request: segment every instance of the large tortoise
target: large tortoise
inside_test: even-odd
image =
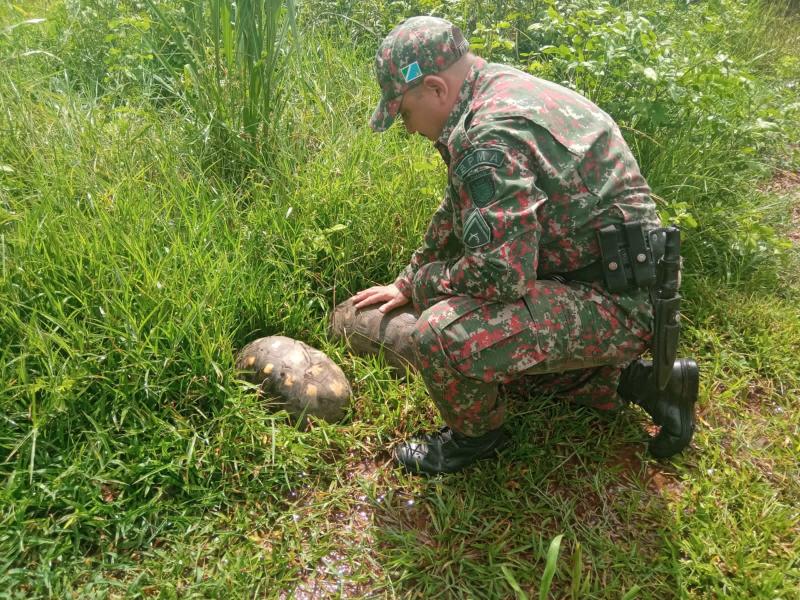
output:
[[[329,333],[332,338],[343,341],[356,354],[368,356],[383,352],[385,362],[403,374],[408,367],[415,368],[418,360],[415,355],[411,336],[418,317],[410,304],[394,309],[387,314],[379,311],[380,303],[356,310],[354,300],[350,298],[335,307],[329,323]]]
[[[328,422],[336,422],[342,419],[352,393],[350,385],[342,370],[324,353],[300,341],[283,336],[270,336],[255,340],[242,349],[236,360],[236,367],[247,381],[260,386],[260,390],[265,394],[278,399],[280,408],[284,408],[296,419],[304,421],[307,415],[318,417]]]

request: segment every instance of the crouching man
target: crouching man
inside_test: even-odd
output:
[[[385,131],[400,114],[407,130],[432,140],[448,168],[448,185],[420,246],[394,284],[365,289],[335,310],[333,331],[346,337],[357,333],[406,359],[418,369],[447,427],[396,447],[395,460],[409,471],[430,474],[458,471],[476,460],[491,456],[505,444],[503,399],[498,386],[523,377],[543,392],[569,395],[574,402],[611,411],[628,402],[642,406],[662,428],[649,447],[655,457],[668,457],[687,447],[693,434],[699,372],[693,360],[674,360],[677,341],[679,247],[675,228],[660,228],[650,190],[613,119],[580,94],[506,66],[487,62],[469,52],[467,42],[457,27],[438,17],[414,17],[400,24],[382,41],[374,63],[382,97],[370,123],[375,131]],[[655,363],[638,358],[652,345]]]

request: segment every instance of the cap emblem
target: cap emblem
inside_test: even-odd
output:
[[[400,69],[406,83],[409,83],[422,76],[422,73],[419,65],[417,61],[415,61]]]

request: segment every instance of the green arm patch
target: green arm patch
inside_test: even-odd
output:
[[[483,208],[491,204],[494,198],[496,189],[493,174],[493,170],[482,170],[475,175],[468,178],[465,183],[471,200],[478,207]]]
[[[470,213],[465,222],[463,232],[463,241],[466,246],[473,249],[486,245],[491,241],[491,228],[486,222],[479,209],[475,209]]]
[[[463,157],[454,170],[455,174],[458,178],[463,180],[466,174],[476,167],[486,165],[498,168],[504,164],[505,160],[505,154],[502,149],[494,148],[480,148],[470,152]]]

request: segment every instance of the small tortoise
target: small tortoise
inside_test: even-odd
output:
[[[270,336],[255,340],[242,349],[236,360],[236,369],[241,371],[245,380],[261,386],[261,391],[282,401],[280,406],[296,419],[304,420],[305,415],[312,415],[328,422],[335,422],[342,419],[352,393],[350,385],[341,369],[324,353],[300,341],[283,336]]]

